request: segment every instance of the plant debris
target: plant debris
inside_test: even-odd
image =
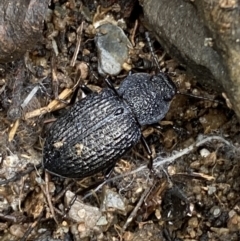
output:
[[[155,74],[158,70],[153,60],[145,35],[146,30],[141,15],[141,9],[136,0],[128,4],[124,1],[89,1],[51,1],[47,10],[43,30],[42,41],[37,42],[34,49],[29,51],[17,61],[0,66],[0,101],[1,105],[0,120],[0,158],[1,162],[0,177],[0,240],[194,240],[239,240],[240,219],[239,214],[240,169],[239,162],[239,124],[225,97],[218,96],[212,91],[206,91],[192,78],[188,76],[183,66],[171,59],[150,34],[150,38],[156,58],[162,71],[168,73],[178,87],[179,92],[205,97],[205,100],[178,94],[173,100],[169,112],[159,126],[143,128],[143,132],[154,156],[154,176],[150,173],[147,167],[148,156],[140,143],[118,162],[111,177],[105,181],[103,173],[80,180],[67,179],[44,173],[41,167],[42,149],[45,136],[50,126],[72,103],[73,96],[78,100],[85,97],[78,89],[79,85],[85,84],[91,89],[99,92],[105,86],[104,79],[99,72],[99,60],[105,67],[105,62],[100,59],[96,42],[98,29],[95,24],[100,21],[114,20],[115,24],[111,31],[114,35],[120,28],[126,40],[127,55],[112,79],[116,88],[128,74],[130,68],[134,72],[144,72]]]

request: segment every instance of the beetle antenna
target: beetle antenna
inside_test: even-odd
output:
[[[148,44],[148,47],[151,53],[152,57],[152,58],[154,61],[160,73],[161,71],[162,73],[160,66],[160,65],[157,58],[155,52],[154,54],[154,49],[152,44],[150,36],[148,31],[145,32],[145,37]],[[223,102],[216,100],[211,99],[207,97],[204,97],[191,94],[187,93],[183,93],[177,90],[176,94],[184,95],[187,96],[199,99],[206,100],[214,102],[221,104],[225,104]]]
[[[149,33],[147,30],[145,33],[145,37],[148,44],[148,47],[151,53],[153,59],[159,71],[161,72],[160,64],[159,63],[155,54],[154,53],[153,45],[152,44]]]
[[[219,103],[220,104],[224,104],[222,101],[216,100],[206,97],[194,95],[195,94],[184,93],[177,90],[176,94],[184,95],[187,96],[203,100],[207,100],[213,102]]]

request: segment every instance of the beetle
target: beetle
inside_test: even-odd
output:
[[[71,178],[83,178],[98,173],[98,172],[112,169],[115,165],[118,159],[121,157],[138,143],[141,138],[149,153],[151,153],[141,132],[141,127],[159,122],[168,112],[171,101],[177,92],[176,87],[172,80],[161,71],[158,75],[152,75],[145,73],[138,73],[127,76],[117,90],[114,87],[111,82],[107,81],[108,87],[103,89],[100,93],[91,92],[83,99],[75,103],[73,107],[53,124],[46,138],[43,150],[43,166],[49,172],[59,176]],[[85,85],[82,90],[89,90]]]

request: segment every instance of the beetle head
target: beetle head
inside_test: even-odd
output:
[[[140,125],[147,125],[159,122],[160,120],[164,118],[169,109],[170,104],[172,100],[176,93],[176,87],[172,80],[165,75],[164,73],[160,73],[157,75],[152,76],[148,74],[144,73],[138,73],[129,76],[123,81],[118,90],[119,95],[127,102],[138,121]]]

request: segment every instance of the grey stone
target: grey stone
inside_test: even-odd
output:
[[[197,0],[193,1],[177,0],[160,0],[142,0],[141,3],[143,7],[145,20],[149,28],[155,35],[163,47],[171,56],[179,60],[187,69],[193,73],[202,85],[218,91],[220,93],[225,92],[230,100],[237,115],[240,117],[240,30],[239,26],[240,18],[239,10],[240,4],[238,1],[220,1],[216,0],[208,1]]]

